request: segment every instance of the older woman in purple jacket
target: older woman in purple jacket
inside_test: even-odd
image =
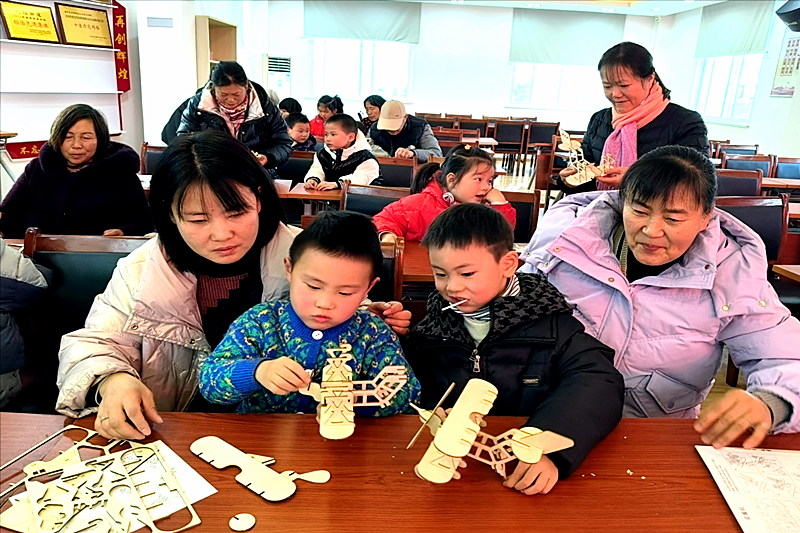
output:
[[[716,178],[713,166],[702,154],[687,147],[665,146],[646,154],[629,168],[618,192],[596,192],[570,196],[550,209],[523,255],[523,271],[543,273],[566,297],[588,332],[616,350],[615,365],[625,377],[625,417],[696,417],[722,363],[723,344],[746,377],[748,390],[734,389],[701,413],[695,427],[704,442],[721,448],[747,431],[751,431],[743,446],[756,447],[768,432],[800,432],[800,324],[779,301],[767,278],[767,263],[764,245],[758,235],[734,217],[715,208]]]

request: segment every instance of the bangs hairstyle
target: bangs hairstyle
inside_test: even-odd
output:
[[[372,267],[372,275],[370,282],[377,276],[382,264],[383,259],[378,234],[373,222],[369,217],[360,213],[344,211],[324,211],[315,217],[312,223],[295,238],[289,252],[290,261],[294,266],[308,249],[314,249],[335,257],[342,257],[369,263]]]
[[[93,124],[97,141],[97,147],[94,159],[104,156],[108,149],[110,141],[109,129],[106,120],[99,110],[85,104],[74,104],[62,110],[58,115],[52,124],[50,137],[47,143],[60,154],[61,145],[63,144],[70,129],[79,121],[85,119],[91,120]]]
[[[429,249],[441,249],[448,245],[457,249],[465,249],[472,245],[484,247],[488,249],[497,262],[507,253],[513,249],[514,234],[511,225],[497,210],[483,204],[468,203],[455,205],[446,209],[437,216],[427,230],[420,244]]]
[[[630,42],[622,42],[608,49],[602,56],[598,64],[598,71],[607,73],[608,78],[617,77],[620,70],[629,70],[635,76],[643,80],[653,74],[655,80],[662,88],[664,99],[669,99],[671,91],[666,87],[654,68],[652,56],[647,49],[638,44]]]
[[[462,178],[478,166],[484,163],[494,169],[495,164],[494,160],[488,153],[481,149],[464,145],[459,145],[451,150],[442,164],[434,163],[428,163],[420,167],[411,184],[410,193],[415,194],[421,192],[435,176],[437,171],[441,170],[441,174],[437,178],[443,189],[448,191],[449,187],[446,181],[446,176],[452,172],[455,177],[454,185],[459,183]]]
[[[284,99],[280,102],[278,106],[280,110],[284,110],[291,114],[294,113],[302,113],[302,108],[300,104],[296,99],[290,97]]]
[[[287,222],[281,204],[273,185],[266,172],[247,147],[225,132],[206,131],[192,134],[178,136],[164,152],[155,173],[152,177],[149,201],[154,224],[169,258],[180,271],[193,271],[192,266],[206,260],[191,250],[180,235],[172,211],[174,205],[179,215],[188,190],[197,187],[214,195],[227,212],[241,212],[249,207],[237,186],[244,186],[251,190],[260,201],[259,230],[254,246],[263,246],[272,239],[280,222]]]
[[[336,95],[332,97],[328,95],[324,95],[318,100],[317,107],[318,109],[320,105],[327,108],[331,111],[339,114],[343,113],[343,103],[340,97]]]
[[[353,133],[357,135],[358,131],[358,125],[356,121],[351,116],[342,114],[336,114],[331,117],[325,124],[326,126],[331,125],[337,125],[347,134]]]
[[[285,120],[287,128],[292,129],[297,123],[304,124],[309,124],[309,119],[304,114],[297,112],[299,113],[291,113],[287,116]]]
[[[700,152],[689,147],[673,145],[658,148],[646,154],[628,168],[621,182],[619,194],[624,204],[637,203],[643,205],[649,205],[654,202],[668,203],[677,194],[684,194],[707,214],[713,209],[717,190],[717,178],[713,164]]]
[[[235,84],[244,87],[248,87],[248,80],[245,71],[241,65],[234,61],[221,61],[215,66],[210,75],[210,80],[214,87],[223,87]]]
[[[365,108],[367,104],[377,107],[380,109],[386,101],[382,96],[378,95],[369,95],[364,101]]]

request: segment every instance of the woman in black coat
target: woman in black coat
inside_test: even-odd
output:
[[[139,157],[135,151],[126,145],[110,141],[107,123],[99,111],[85,104],[75,104],[63,110],[52,125],[50,139],[43,146],[37,158],[31,161],[0,204],[0,231],[7,238],[23,238],[28,227],[37,227],[45,234],[100,235],[112,236],[131,235],[142,235],[153,230],[153,225],[144,191],[138,176]]]
[[[261,164],[268,169],[273,169],[287,161],[291,152],[292,141],[280,112],[268,97],[264,88],[254,82],[248,80],[242,67],[234,61],[222,61],[213,70],[209,81],[203,90],[190,99],[184,111],[177,131],[178,135],[200,131],[211,130],[227,132],[240,141],[253,151]]]
[[[603,176],[574,188],[565,183],[559,187],[569,193],[582,192],[598,189],[616,189],[629,165],[644,154],[658,147],[669,145],[687,146],[708,154],[707,129],[700,114],[670,102],[670,90],[666,88],[654,68],[652,55],[643,47],[632,42],[623,42],[612,47],[603,54],[598,65],[606,98],[611,102],[612,107],[598,111],[591,118],[582,142],[583,155],[588,162],[598,164],[603,154],[610,153],[615,156],[615,166]],[[625,118],[638,115],[638,119],[631,118],[626,133],[627,140],[635,140],[636,152],[623,157],[609,145],[615,144],[612,135],[622,129],[626,122]],[[561,171],[560,175],[562,179],[576,173],[575,169],[571,167]],[[642,112],[645,108],[654,109],[653,113]],[[616,145],[625,144],[621,139]]]

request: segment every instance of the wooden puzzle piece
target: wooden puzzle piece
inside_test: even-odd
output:
[[[248,513],[240,513],[231,518],[229,522],[229,527],[234,531],[246,531],[255,526],[256,520],[254,516]]]
[[[349,437],[354,431],[355,427],[353,406],[354,402],[353,392],[345,390],[329,390],[326,386],[322,392],[319,417],[320,423],[320,434],[325,438],[333,440],[338,440]]]
[[[463,457],[468,454],[480,430],[480,419],[489,412],[498,393],[497,388],[492,384],[482,379],[471,379],[467,383],[457,401],[434,438],[434,443],[439,450],[453,457]]]
[[[568,166],[577,169],[576,173],[562,179],[564,182],[571,186],[576,187],[605,174],[614,166],[614,158],[609,154],[603,154],[599,165],[586,161],[583,152],[580,141],[572,140],[566,130],[560,129],[561,142],[558,146],[559,149],[569,152],[569,161]]]
[[[440,451],[431,443],[420,462],[415,467],[415,473],[420,477],[434,483],[445,483],[451,480],[456,471],[461,459],[458,457],[453,457]]]
[[[551,431],[542,431],[537,428],[528,427],[524,427],[514,431],[510,439],[512,451],[516,458],[527,463],[535,463],[539,461],[542,455],[556,452],[574,446],[574,441],[568,438]]]
[[[238,482],[268,501],[281,501],[293,495],[297,488],[293,482],[266,466],[253,459],[230,444],[215,436],[208,436],[197,440],[189,447],[191,451],[216,468],[221,469],[230,466],[237,466],[241,471],[235,478]]]
[[[383,368],[374,379],[370,380],[353,381],[353,386],[355,405],[361,407],[371,406],[386,407],[390,404],[391,400],[408,380],[407,371],[405,367],[401,365],[391,365]]]
[[[291,470],[281,472],[281,475],[292,481],[299,479],[309,482],[319,484],[328,482],[331,476],[329,472],[325,470],[318,470],[301,474]]]

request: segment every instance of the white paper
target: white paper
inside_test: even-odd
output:
[[[710,446],[695,446],[698,452],[708,468],[744,533],[800,533],[800,452],[792,451],[733,448],[725,448],[717,450]]]

